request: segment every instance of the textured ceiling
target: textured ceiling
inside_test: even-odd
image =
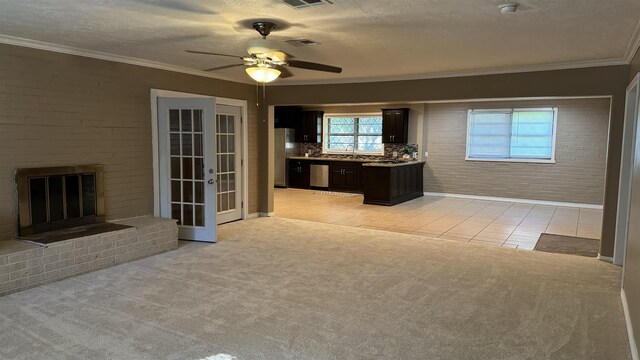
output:
[[[247,40],[260,36],[246,25],[252,19],[273,19],[282,25],[269,38],[279,43],[282,49],[300,59],[344,67],[342,75],[294,69],[295,78],[277,80],[281,83],[306,82],[340,82],[372,79],[424,77],[445,74],[549,65],[565,66],[571,63],[622,61],[627,54],[640,18],[640,0],[519,0],[520,8],[516,14],[501,15],[496,7],[505,2],[500,0],[332,0],[334,4],[297,10],[274,0],[0,0],[0,34],[197,69],[231,64],[235,59],[184,53],[185,48],[244,55]],[[217,71],[222,75],[244,81],[248,78],[241,67]],[[293,47],[283,40],[309,38],[322,44],[309,47]]]

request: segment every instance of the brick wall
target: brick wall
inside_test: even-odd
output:
[[[258,125],[254,86],[149,68],[0,44],[0,142],[0,240],[11,238],[15,231],[13,172],[15,168],[57,166],[98,163],[104,165],[105,189],[105,207],[107,219],[116,219],[153,213],[152,146],[150,103],[150,89],[154,88],[248,100],[249,156],[246,162],[249,173],[249,212],[258,212]]]
[[[603,204],[609,116],[609,99],[572,99],[570,100],[490,102],[433,104],[425,104],[426,149],[429,153],[424,172],[424,188],[426,192],[439,192],[582,203]],[[512,107],[558,107],[558,116],[555,164],[465,161],[467,110],[473,108],[508,108]]]

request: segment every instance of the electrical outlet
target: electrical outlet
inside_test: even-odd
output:
[[[397,151],[393,151],[392,155],[393,157],[397,157],[398,156],[398,152]]]
[[[428,157],[428,152],[425,152],[424,154],[425,158]]]

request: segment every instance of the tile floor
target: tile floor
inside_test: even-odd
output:
[[[491,246],[498,246],[529,250],[533,250],[541,232],[598,239],[601,231],[602,210],[480,200],[427,196],[390,207],[363,204],[361,195],[333,195],[311,190],[285,189],[275,189],[275,216],[279,217],[350,226],[377,229],[480,244]]]

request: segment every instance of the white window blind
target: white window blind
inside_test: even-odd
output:
[[[554,135],[557,109],[522,109],[500,110],[469,110],[467,138],[467,159],[486,160],[509,160],[554,161]]]

